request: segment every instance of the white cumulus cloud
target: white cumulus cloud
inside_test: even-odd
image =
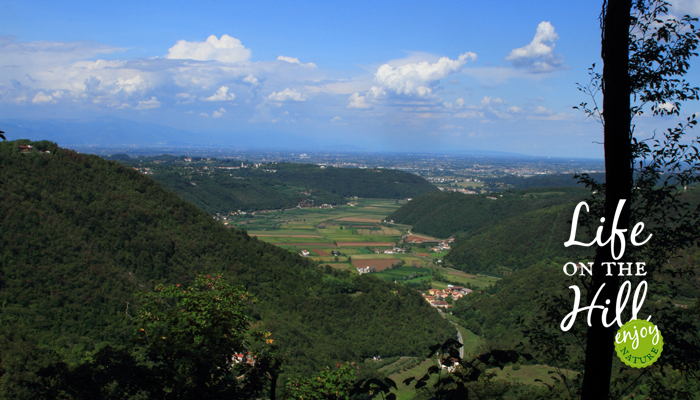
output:
[[[348,100],[347,108],[354,109],[368,109],[373,107],[366,102],[366,96],[361,96],[357,91],[350,96]]]
[[[451,110],[456,109],[454,110],[463,109],[465,106],[465,100],[462,98],[458,98],[455,102],[454,104],[447,102],[443,103],[443,104],[447,109]]]
[[[145,110],[158,108],[162,105],[161,104],[157,99],[156,97],[152,97],[148,100],[145,100],[139,101],[136,107],[135,106],[136,109]]]
[[[251,51],[241,44],[240,40],[225,34],[219,39],[214,35],[209,36],[205,42],[191,42],[184,40],[178,41],[174,46],[169,49],[169,53],[166,57],[170,59],[189,59],[201,61],[218,61],[226,63],[235,63],[245,61],[251,58]]]
[[[259,84],[259,82],[257,78],[254,75],[250,74],[243,79],[243,82],[249,83],[250,85],[255,86]]]
[[[375,74],[374,82],[378,85],[370,89],[375,98],[380,96],[385,92],[390,92],[397,95],[417,97],[429,97],[432,93],[432,87],[440,80],[453,73],[459,72],[467,62],[476,60],[476,54],[468,52],[459,56],[457,60],[452,60],[447,57],[442,57],[435,63],[430,64],[426,61],[399,66],[395,68],[388,64],[381,65]]]
[[[289,57],[280,55],[277,59],[279,61],[284,61],[288,63],[295,64],[296,64],[308,67],[315,67],[317,66],[313,63],[302,64],[299,60],[298,58]]]
[[[219,118],[223,116],[227,112],[223,107],[218,110],[217,110],[212,113],[212,117],[217,118]]]
[[[44,92],[40,91],[34,96],[33,100],[32,98],[32,103],[37,104],[44,104],[54,102],[54,98],[50,95],[46,95]]]
[[[268,96],[268,100],[275,102],[291,102],[289,101],[298,102],[302,102],[306,100],[304,96],[300,92],[287,88],[282,91],[278,92],[273,92]]]
[[[296,58],[288,57],[280,55],[281,56],[278,56],[277,60],[289,62],[288,63],[300,64],[300,61]]]
[[[671,0],[670,2],[672,5],[670,12],[674,14],[681,15],[689,15],[692,17],[700,17],[700,2],[696,0]]]
[[[512,62],[514,66],[527,69],[531,72],[538,73],[549,72],[563,68],[563,59],[558,55],[554,53],[555,42],[559,37],[551,23],[547,21],[543,21],[538,26],[534,37],[530,44],[526,46],[512,50],[505,59]]]
[[[229,88],[225,86],[221,86],[217,91],[215,94],[204,99],[206,101],[231,101],[235,99],[235,94],[233,93],[229,93]]]
[[[143,78],[139,75],[131,78],[118,77],[115,84],[116,87],[113,91],[113,93],[123,92],[130,95],[140,90],[144,89],[148,86]]]

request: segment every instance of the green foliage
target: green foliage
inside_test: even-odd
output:
[[[245,311],[260,328],[273,332],[283,354],[288,354],[287,375],[308,374],[339,361],[358,361],[370,356],[418,355],[429,342],[452,335],[453,329],[416,292],[365,276],[356,279],[337,271],[324,271],[308,259],[248,236],[244,231],[225,228],[212,217],[159,186],[153,179],[121,164],[59,148],[51,142],[33,142],[35,149],[51,153],[20,153],[18,141],[0,142],[0,199],[3,211],[0,224],[0,393],[17,393],[10,398],[25,398],[17,382],[35,380],[37,371],[58,356],[69,367],[89,361],[106,343],[118,350],[126,346],[139,298],[136,294],[151,291],[157,284],[190,286],[195,275],[216,271],[259,299]]]
[[[167,189],[211,214],[240,210],[248,211],[291,208],[298,205],[309,206],[320,206],[324,204],[345,204],[345,197],[356,196],[368,198],[398,198],[414,197],[420,194],[437,189],[421,177],[400,171],[379,169],[365,169],[322,167],[309,164],[292,164],[288,163],[268,164],[255,168],[249,165],[245,168],[239,168],[240,161],[210,159],[185,164],[184,157],[161,156],[136,159],[126,159],[120,154],[109,158],[119,160],[127,165],[140,168],[149,168],[153,178]]]
[[[527,177],[513,175],[509,175],[501,177],[491,178],[482,178],[486,188],[497,190],[502,184],[509,189],[527,189],[542,188],[565,187],[574,187],[580,185],[574,175],[566,174],[547,174],[543,175],[538,175]],[[599,181],[604,182],[604,173],[591,173],[590,175]]]
[[[579,259],[590,255],[588,249],[577,247],[566,247],[562,244],[569,238],[571,215],[576,204],[591,192],[578,188],[545,189],[508,191],[497,197],[477,195],[465,195],[458,193],[428,193],[408,203],[388,217],[400,223],[414,224],[413,230],[441,237],[461,233],[444,259],[456,268],[474,273],[496,274],[500,277],[514,271],[526,268],[543,260],[550,260],[556,257]]]
[[[525,269],[543,260],[551,260],[558,257],[576,261],[593,255],[589,249],[576,246],[565,247],[564,243],[569,238],[572,218],[575,203],[562,205],[553,205],[543,209],[528,212],[503,220],[488,228],[460,238],[453,244],[452,249],[444,258],[458,268],[473,273],[500,273]]]
[[[387,220],[393,219],[397,223],[412,225],[412,231],[443,238],[458,234],[470,234],[494,225],[502,221],[528,212],[542,209],[555,205],[567,204],[584,198],[590,192],[581,188],[543,188],[524,191],[507,191],[498,195],[468,195],[452,192],[432,192],[421,195],[406,204],[387,217]]]
[[[338,363],[335,369],[327,367],[310,377],[306,378],[296,379],[288,381],[285,387],[284,399],[325,400],[346,400],[350,399],[350,395],[356,381],[356,372],[357,367],[352,363]]]
[[[401,171],[382,169],[370,169],[337,168],[331,167],[321,168],[317,166],[308,164],[284,164],[278,164],[277,178],[288,184],[301,185],[326,191],[345,197],[355,196],[367,198],[378,198],[401,199],[418,196],[423,193],[438,190],[434,186],[421,177]]]
[[[421,399],[440,400],[475,399],[531,399],[540,398],[544,393],[540,388],[514,384],[509,382],[494,380],[495,374],[488,372],[489,368],[496,367],[502,369],[505,364],[516,362],[519,358],[532,359],[531,355],[511,350],[507,351],[495,350],[483,353],[475,357],[462,358],[459,353],[459,348],[463,346],[453,338],[441,344],[436,344],[430,347],[429,357],[433,360],[433,364],[422,377],[410,377],[404,380],[403,384],[408,386],[413,384]]]
[[[647,280],[651,293],[672,298],[678,293],[669,279],[692,276],[695,270],[668,262],[682,254],[683,249],[698,245],[700,208],[689,204],[682,194],[688,185],[700,183],[700,156],[697,148],[700,138],[689,139],[684,137],[697,123],[694,114],[683,123],[645,140],[637,139],[631,118],[650,111],[653,116],[680,115],[681,102],[699,99],[700,88],[689,85],[684,78],[700,43],[700,31],[695,25],[698,20],[688,16],[678,17],[670,13],[670,4],[662,0],[605,3],[601,14],[603,74],[590,70],[591,82],[578,88],[592,98],[593,106],[583,102],[578,108],[602,124],[605,132],[606,184],[602,184],[584,173],[580,178],[592,190],[591,211],[586,220],[589,231],[594,231],[600,218],[605,214],[604,236],[619,219],[615,211],[620,203],[626,204],[619,217],[623,231],[638,221],[644,221],[646,234],[654,235],[652,240],[640,248],[629,248],[622,261],[646,262],[646,277],[625,277],[634,284]],[[569,395],[586,399],[635,397],[641,393],[647,398],[689,398],[694,395],[665,374],[669,370],[682,374],[696,386],[700,362],[700,327],[692,315],[696,310],[678,310],[672,303],[659,301],[655,304],[647,303],[644,310],[665,334],[663,354],[652,367],[634,371],[623,368],[611,375],[617,360],[608,350],[617,327],[606,327],[598,312],[592,313],[592,325],[584,335],[577,336],[586,351],[584,376],[580,391],[572,391]],[[614,243],[597,248],[593,278],[586,285],[589,300],[593,293],[602,292],[602,297],[609,297],[621,284],[615,272],[605,275],[603,264],[613,258],[609,255]],[[546,349],[560,344],[563,339],[554,334],[540,335],[541,331],[535,330],[533,339]],[[558,318],[557,308],[550,305],[560,300],[556,298],[541,301],[547,310],[546,323]],[[561,351],[554,357],[565,361],[569,354]],[[599,107],[599,94],[603,94],[603,106]]]
[[[212,394],[233,392],[238,385],[231,370],[233,354],[247,354],[248,341],[246,336],[250,320],[245,313],[249,296],[241,287],[234,287],[217,278],[204,277],[199,275],[189,287],[180,285],[159,285],[151,292],[140,295],[140,307],[136,318],[137,330],[136,343],[146,349],[145,357],[165,371],[170,377],[162,389],[166,392],[173,392],[194,398],[198,393],[204,397],[206,388]]]
[[[547,292],[568,293],[567,284],[570,280],[560,271],[563,264],[542,262],[527,269],[506,277],[496,283],[493,295],[473,293],[458,299],[453,306],[452,313],[462,319],[466,327],[478,335],[487,338],[490,348],[515,348],[518,342],[522,340],[522,335],[516,327],[520,326],[519,319],[530,323],[535,316],[541,314],[541,309],[532,306],[537,296],[537,291],[547,287]]]
[[[256,397],[275,384],[275,379],[266,379],[278,376],[281,360],[277,359],[270,363],[270,351],[251,352],[253,345],[248,336],[248,319],[244,313],[249,295],[240,288],[233,287],[218,279],[199,276],[189,288],[179,285],[157,286],[153,292],[142,295],[142,305],[138,312],[134,339],[126,349],[117,349],[107,346],[98,351],[90,360],[75,367],[59,362],[42,369],[36,375],[41,378],[35,389],[35,395],[40,398],[53,399],[87,399],[98,398],[111,399],[134,398],[181,399],[246,399]],[[268,332],[252,336],[265,346],[273,343]],[[249,363],[236,358],[238,354],[245,355]]]

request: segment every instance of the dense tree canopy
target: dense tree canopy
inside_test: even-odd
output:
[[[117,154],[107,158],[148,172],[157,182],[208,213],[226,212],[240,210],[248,211],[290,208],[298,206],[320,206],[324,204],[345,204],[347,197],[403,199],[438,189],[419,176],[397,170],[323,167],[310,164],[278,163],[261,164],[227,159],[209,159],[179,157],[164,155],[152,157],[131,158],[123,154]]]
[[[433,192],[424,194],[412,200],[387,217],[387,221],[392,219],[398,223],[412,225],[412,231],[443,238],[458,234],[471,234],[479,230],[490,227],[506,219],[514,217],[530,211],[539,210],[554,205],[560,205],[570,203],[584,198],[589,192],[582,188],[562,187],[558,188],[539,188],[528,190],[512,190],[497,194],[475,195],[468,195],[452,192]]]
[[[150,178],[120,164],[62,149],[49,142],[13,142],[0,143],[0,200],[3,206],[0,221],[0,377],[1,393],[10,398],[22,396],[17,382],[32,379],[34,372],[57,356],[70,364],[82,361],[104,342],[119,347],[126,342],[138,300],[136,293],[151,291],[157,284],[189,284],[195,275],[220,273],[259,299],[247,311],[255,323],[273,333],[283,352],[288,353],[287,374],[310,373],[335,362],[357,360],[368,356],[419,355],[428,344],[453,335],[455,330],[414,291],[365,276],[357,277],[319,266],[293,253],[259,241],[238,230],[225,228],[204,212],[167,191]],[[19,144],[33,144],[33,151],[21,152]]]

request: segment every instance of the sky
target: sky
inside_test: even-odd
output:
[[[0,2],[0,120],[23,119],[109,120],[115,118],[182,129],[207,142],[230,146],[269,131],[325,146],[353,146],[371,151],[440,152],[499,151],[541,156],[602,158],[602,126],[572,107],[589,100],[575,85],[588,82],[588,68],[596,62],[600,67],[600,3],[587,1],[301,1],[287,2],[271,1],[237,2],[214,0],[194,2],[174,1],[42,1]],[[637,135],[648,135],[677,120],[643,117],[637,118]],[[674,14],[700,16],[699,0],[677,0],[671,9]],[[696,103],[683,107],[682,117],[700,109]],[[691,83],[698,84],[700,72],[690,74]]]

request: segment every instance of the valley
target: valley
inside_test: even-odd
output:
[[[0,299],[3,303],[0,350],[4,377],[0,384],[9,393],[27,382],[41,381],[42,368],[65,362],[70,371],[111,346],[128,353],[133,313],[142,295],[164,285],[192,285],[193,277],[212,273],[248,291],[257,301],[245,307],[250,328],[266,330],[265,343],[276,345],[284,355],[283,380],[311,376],[326,367],[344,362],[360,362],[359,379],[425,375],[431,362],[424,358],[430,345],[459,337],[464,342],[465,360],[498,349],[512,349],[523,340],[523,332],[543,315],[537,292],[544,287],[565,294],[572,281],[560,273],[563,261],[588,258],[592,254],[564,248],[573,206],[587,195],[586,190],[566,187],[505,190],[499,193],[466,194],[435,190],[421,178],[395,174],[406,183],[398,186],[386,181],[385,171],[337,171],[311,166],[286,165],[249,167],[242,171],[255,186],[237,187],[239,179],[213,159],[192,166],[184,157],[152,159],[148,167],[133,167],[64,149],[51,142],[4,141],[0,149],[5,217],[2,223],[0,270]],[[543,387],[534,383],[549,371],[547,358],[517,357],[500,365],[511,369],[484,382],[506,382],[502,388],[535,393]],[[678,297],[653,296],[654,305],[672,300],[671,309],[693,309],[698,295],[696,278],[669,277],[667,283],[678,290]],[[695,268],[698,252],[691,249],[670,265],[681,270]],[[249,203],[246,209],[221,208],[230,194]],[[368,193],[383,193],[384,198],[346,194],[362,191],[365,177],[375,186]],[[180,190],[166,191],[154,178],[169,176]],[[395,391],[399,398],[410,399],[421,393],[404,387]],[[334,202],[313,206],[310,196],[334,196]],[[700,203],[700,194],[691,187],[683,196],[694,204]],[[258,199],[280,194],[277,210]],[[23,367],[26,357],[36,357],[38,363]],[[424,193],[409,197],[403,195],[417,188]],[[332,191],[347,188],[342,197]],[[245,199],[248,188],[256,195]],[[195,193],[192,203],[182,200]],[[533,353],[532,342],[523,349]],[[574,346],[571,355],[580,355]]]
[[[410,226],[386,222],[386,217],[406,203],[406,200],[366,199],[351,199],[351,205],[322,208],[303,208],[251,213],[244,215],[236,215],[223,222],[227,226],[246,230],[249,235],[295,253],[304,254],[308,252],[308,258],[318,263],[357,274],[357,268],[375,268],[371,275],[380,279],[400,282],[416,288],[446,288],[449,282],[485,290],[499,279],[485,275],[469,274],[443,266],[442,259],[448,251],[434,252],[430,248],[445,240],[424,235],[409,237]],[[425,243],[411,243],[415,237]]]

